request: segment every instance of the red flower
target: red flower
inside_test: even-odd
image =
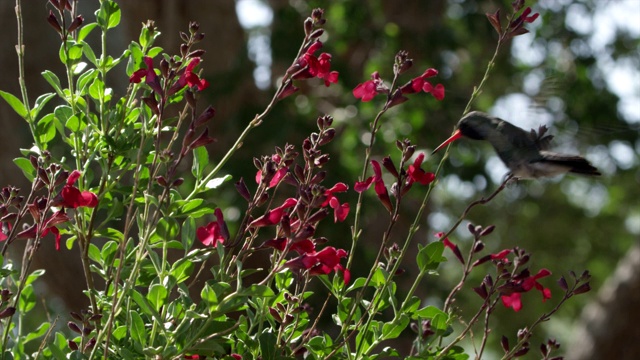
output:
[[[318,59],[318,64],[319,62],[317,77],[324,80],[325,86],[328,87],[330,86],[330,83],[337,83],[338,78],[339,74],[337,71],[330,71],[331,55],[327,53],[322,53]]]
[[[501,298],[504,306],[513,308],[513,310],[517,312],[522,308],[521,297],[521,293],[527,292],[534,288],[540,291],[543,297],[543,302],[551,298],[551,293],[550,289],[542,287],[544,286],[538,282],[538,279],[551,275],[550,271],[546,269],[542,269],[535,275],[531,276],[527,276],[522,279],[510,282],[504,286]]]
[[[197,87],[198,91],[202,91],[208,87],[209,83],[204,79],[200,79],[197,74],[193,72],[194,68],[199,64],[201,60],[199,57],[194,57],[189,63],[184,71],[180,76],[169,92],[170,95],[180,90],[186,86],[193,87]]]
[[[388,93],[388,88],[384,84],[377,71],[371,74],[371,79],[372,79],[358,85],[354,88],[353,93],[354,97],[361,99],[363,102],[367,102],[373,99],[377,94],[382,93]]]
[[[334,193],[345,192],[348,190],[348,186],[345,184],[340,182],[335,184],[332,188],[326,190],[324,194],[326,197],[325,201],[321,204],[321,207],[324,207],[328,205],[332,199],[336,198],[334,194]]]
[[[435,174],[430,172],[426,172],[420,168],[425,156],[424,153],[420,153],[416,158],[413,164],[409,165],[408,172],[409,177],[410,181],[410,184],[414,182],[418,182],[423,185],[426,185],[432,182],[435,178]]]
[[[292,207],[297,204],[297,200],[293,198],[288,198],[281,206],[268,211],[266,214],[258,218],[251,222],[249,226],[254,227],[260,227],[274,225],[279,223],[281,219],[284,214],[284,210]]]
[[[41,228],[44,229],[40,231],[40,237],[44,237],[51,232],[55,237],[55,246],[56,250],[60,250],[60,244],[61,236],[59,230],[56,225],[69,221],[68,215],[61,210],[56,212],[48,219],[45,222]],[[15,236],[18,238],[35,238],[38,232],[36,223],[30,227],[22,231]]]
[[[382,178],[381,167],[378,161],[372,160],[371,164],[374,171],[374,175],[368,178],[361,182],[357,182],[354,186],[355,191],[360,193],[366,190],[370,187],[372,183],[375,183],[374,189],[378,197],[385,207],[391,214],[393,211],[393,207],[389,196],[386,187]]]
[[[444,246],[452,251],[458,260],[463,264],[465,264],[465,261],[460,250],[458,246],[451,242],[448,238],[444,238],[442,241]],[[444,236],[444,232],[439,232],[434,235],[438,238],[442,238]]]
[[[400,88],[402,94],[408,94],[417,93],[423,91],[427,93],[431,93],[437,100],[442,100],[444,97],[444,86],[441,84],[437,84],[435,87],[425,80],[438,74],[437,69],[429,68],[421,75],[413,79],[409,82],[401,87]]]
[[[333,197],[330,201],[329,203],[330,207],[334,209],[334,221],[336,224],[339,220],[341,222],[345,220],[348,214],[350,209],[350,205],[347,203],[340,204],[337,198]]]
[[[518,312],[522,307],[521,297],[521,293],[516,292],[509,295],[505,295],[501,296],[501,300],[502,300],[504,306],[508,308],[511,307],[514,311]]]
[[[77,187],[73,186],[82,173],[75,169],[68,177],[66,185],[63,187],[61,192],[62,200],[61,206],[74,209],[80,207],[84,207],[95,208],[98,204],[98,198],[94,193],[87,191],[80,191]]]
[[[147,68],[137,70],[133,73],[129,79],[130,83],[140,83],[144,77],[145,83],[150,86],[153,91],[158,94],[162,94],[162,87],[153,67],[153,59],[147,56],[144,56],[143,60]]]
[[[284,265],[284,267],[288,268],[304,270],[309,270],[310,275],[327,275],[332,271],[343,272],[344,282],[346,285],[350,280],[350,271],[346,269],[339,263],[341,258],[347,256],[347,252],[342,249],[336,249],[330,246],[314,253],[307,253],[288,261]]]
[[[147,68],[137,70],[133,73],[129,79],[130,83],[140,83],[143,77],[145,78],[145,82],[148,84],[155,82],[157,78],[157,76],[153,67],[153,59],[147,56],[144,56],[143,60]]]
[[[322,79],[327,87],[332,83],[336,83],[338,79],[339,73],[335,71],[330,71],[331,59],[331,55],[327,53],[322,53],[318,58],[313,54],[323,46],[322,42],[317,41],[312,44],[309,47],[306,51],[296,62],[289,71],[293,71],[295,69],[300,69],[291,77],[294,79],[307,79],[315,77]]]
[[[216,221],[211,222],[205,226],[197,228],[196,233],[197,238],[206,246],[216,246],[225,242],[229,237],[228,229],[224,220],[222,212],[218,207],[214,213],[216,217]]]

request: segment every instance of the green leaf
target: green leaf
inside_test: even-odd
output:
[[[75,133],[84,130],[86,127],[86,122],[82,120],[83,115],[81,113],[80,116],[76,115],[71,116],[67,121],[64,126]]]
[[[22,171],[26,178],[31,182],[35,179],[36,173],[36,171],[28,158],[16,158],[12,160]]]
[[[270,328],[267,328],[259,337],[260,348],[262,357],[265,359],[275,359],[277,352],[277,337]]]
[[[56,130],[54,124],[54,114],[50,113],[39,120],[36,127],[36,135],[39,141],[45,149],[48,142],[55,138]]]
[[[93,50],[89,44],[83,41],[82,42],[84,56],[95,66],[99,66],[97,58]]]
[[[117,26],[120,21],[121,13],[119,6],[115,2],[111,0],[101,2],[101,8],[96,12],[96,16],[97,22],[104,30],[113,28]]]
[[[156,311],[160,311],[161,307],[165,305],[168,294],[168,291],[166,287],[160,284],[155,284],[151,286],[147,295],[147,298]]]
[[[217,188],[225,182],[226,182],[232,179],[232,175],[225,175],[225,176],[217,178],[210,180],[205,184],[205,188],[208,189],[215,189]]]
[[[134,302],[139,306],[141,311],[145,314],[149,315],[153,314],[152,309],[150,305],[146,299],[137,291],[137,290],[134,289],[130,290],[130,295]]]
[[[37,117],[39,113],[46,105],[55,95],[54,93],[47,93],[40,95],[36,100],[34,106],[31,110],[31,118],[35,120]]]
[[[189,251],[192,247],[196,237],[196,227],[195,220],[192,216],[188,216],[185,220],[182,225],[181,234],[181,240],[185,251]]]
[[[77,39],[79,42],[84,40],[90,33],[98,24],[94,22],[95,23],[91,23],[84,25],[78,30],[77,35]]]
[[[394,321],[385,323],[382,328],[382,336],[384,340],[390,339],[394,339],[400,336],[400,335],[407,327],[409,325],[410,319],[407,315],[402,315]]]
[[[31,284],[41,276],[45,274],[45,270],[43,269],[38,269],[29,274],[24,284],[25,286]]]
[[[27,112],[27,108],[17,97],[10,93],[2,91],[0,91],[0,95],[13,109],[20,117],[25,118],[26,118]]]
[[[440,263],[446,261],[446,258],[442,256],[444,249],[444,245],[441,241],[437,241],[429,244],[425,247],[419,247],[419,251],[416,260],[419,268],[421,272],[426,272],[430,270],[436,270]]]
[[[89,245],[88,254],[90,259],[98,263],[100,263],[101,259],[102,259],[100,250],[95,244],[91,243]]]
[[[276,296],[272,289],[265,285],[260,285],[254,284],[250,286],[243,288],[238,291],[238,295],[242,296],[259,297],[269,297]]]
[[[190,259],[182,258],[174,263],[170,271],[170,275],[174,278],[177,284],[181,283],[188,279],[192,273],[195,267],[194,263]]]
[[[132,339],[137,342],[141,344],[143,347],[146,346],[146,333],[143,320],[139,314],[136,311],[132,310],[129,313],[129,315],[131,322],[130,330]]]
[[[59,78],[52,72],[48,70],[46,70],[41,73],[42,75],[45,79],[54,89],[58,95],[64,98],[65,97],[63,92]]]
[[[35,307],[37,300],[33,288],[33,284],[28,284],[30,285],[25,286],[22,291],[20,295],[19,304],[19,309],[22,314],[26,314]]]
[[[206,147],[202,146],[193,150],[193,158],[192,173],[197,180],[201,180],[204,173],[205,168],[209,162],[208,152]]]
[[[179,225],[176,219],[172,217],[163,217],[158,223],[156,227],[156,235],[162,240],[166,241],[173,240],[178,238],[179,229]]]
[[[117,242],[113,241],[109,241],[103,245],[100,256],[101,256],[103,266],[106,267],[110,266],[112,264],[118,249],[118,245]]]
[[[107,97],[106,88],[104,83],[101,79],[97,78],[95,78],[89,87],[89,95],[94,99],[99,100],[104,98]]]
[[[83,96],[87,94],[88,88],[93,81],[98,75],[98,71],[94,69],[90,69],[78,77],[76,84],[77,92]]]
[[[28,333],[25,337],[22,343],[26,343],[30,341],[38,338],[44,335],[49,329],[51,325],[51,324],[47,322],[42,324],[35,331]]]

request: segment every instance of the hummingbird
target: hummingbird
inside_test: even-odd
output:
[[[478,140],[485,140],[489,141],[504,164],[509,168],[512,175],[518,178],[533,178],[550,177],[566,173],[572,173],[590,176],[598,176],[602,174],[591,163],[582,156],[557,153],[548,150],[554,135],[545,135],[549,129],[544,125],[540,126],[537,132],[533,129],[529,132],[506,121],[479,111],[473,111],[463,117],[458,123],[457,128],[453,134],[432,152],[434,153],[454,141],[462,137]]]

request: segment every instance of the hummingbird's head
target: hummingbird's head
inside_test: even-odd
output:
[[[486,139],[488,132],[496,126],[494,123],[493,118],[487,114],[477,111],[473,111],[466,115],[458,122],[457,127],[453,134],[433,151],[434,153],[454,141],[462,137],[465,137],[476,140],[481,140]]]

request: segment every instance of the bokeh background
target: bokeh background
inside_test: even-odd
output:
[[[498,227],[487,240],[487,252],[519,245],[533,254],[532,269],[547,267],[556,277],[588,269],[592,274],[592,292],[575,298],[537,332],[532,352],[549,336],[559,340],[569,359],[640,359],[640,241],[640,0],[547,0],[527,2],[541,17],[526,27],[532,32],[508,42],[473,108],[491,113],[526,129],[548,124],[557,150],[585,155],[604,175],[598,179],[573,177],[521,182],[507,189],[488,205],[474,209],[467,218],[473,223]],[[158,44],[169,53],[178,53],[179,35],[191,20],[198,21],[206,37],[200,45],[205,49],[204,76],[213,84],[202,96],[219,111],[209,129],[218,142],[209,147],[211,160],[221,157],[249,121],[267,105],[277,82],[291,62],[302,39],[302,22],[314,7],[324,7],[327,20],[323,51],[333,54],[332,67],[340,73],[340,83],[327,88],[315,83],[277,105],[264,124],[253,132],[225,171],[237,178],[253,179],[252,157],[272,153],[275,145],[299,144],[314,128],[317,115],[331,114],[339,134],[329,148],[332,155],[328,184],[346,180],[352,185],[360,173],[369,124],[381,106],[382,98],[363,104],[352,97],[351,90],[376,70],[390,82],[394,54],[406,49],[415,63],[403,82],[432,66],[441,72],[433,81],[445,84],[447,97],[440,103],[424,93],[393,109],[384,117],[374,156],[398,155],[394,141],[406,138],[428,153],[451,133],[494,51],[497,35],[484,15],[501,7],[503,14],[511,9],[510,1],[410,0],[349,1],[255,0],[220,1],[194,0],[121,0],[122,24],[109,36],[109,50],[115,56],[122,53],[147,19],[154,19],[162,35]],[[493,191],[507,171],[488,144],[460,140],[454,145],[415,242],[433,241],[435,232],[448,230],[469,202]],[[53,242],[43,245],[34,268],[48,269],[38,290],[46,299],[42,306],[43,319],[87,307],[76,248],[55,252]],[[31,99],[51,90],[39,73],[46,69],[61,72],[57,58],[59,38],[46,21],[48,10],[45,0],[24,2],[26,77]],[[20,155],[19,149],[31,147],[27,125],[0,101],[0,185],[28,186],[11,160]],[[0,1],[0,89],[18,94],[14,2]],[[493,334],[514,337],[516,331],[552,308],[562,292],[551,278],[545,280],[555,297],[543,305],[538,294],[526,294],[522,312],[499,308]],[[386,213],[372,196],[363,210],[363,232],[353,276],[363,276],[374,259]],[[418,292],[427,304],[439,305],[461,274],[455,258],[440,269],[440,276],[428,278]],[[232,227],[244,207],[230,184],[214,196]],[[414,196],[407,200],[394,240],[403,241],[425,189],[413,189]],[[333,245],[349,248],[349,224],[321,229]],[[481,303],[468,286],[455,305],[463,319]],[[124,65],[112,72],[114,92],[123,94],[128,83]],[[410,255],[404,263],[405,274],[396,281],[408,285],[418,271]],[[91,22],[98,0],[79,0],[80,13]],[[450,238],[465,248],[471,239],[465,224]],[[494,335],[487,358],[499,357],[499,337]],[[394,346],[410,346],[413,334],[408,330]],[[434,171],[441,155],[435,155],[423,166]],[[478,284],[484,274],[480,271],[470,284]]]

